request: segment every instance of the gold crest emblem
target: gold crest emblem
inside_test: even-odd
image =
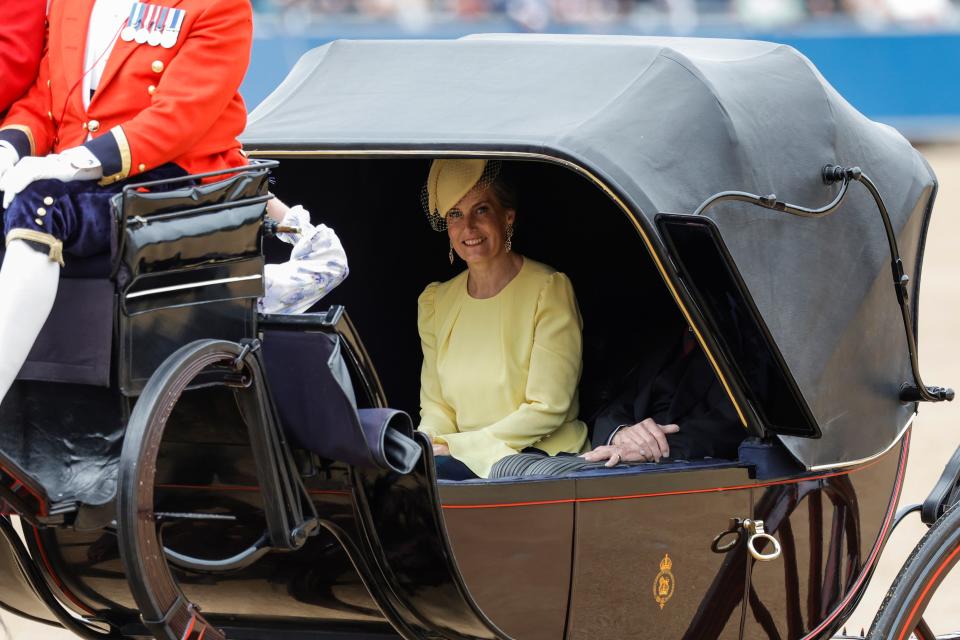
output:
[[[655,599],[661,610],[672,597],[675,589],[675,579],[672,573],[672,567],[673,563],[668,554],[665,554],[659,565],[660,570],[655,579],[653,585],[653,592]]]

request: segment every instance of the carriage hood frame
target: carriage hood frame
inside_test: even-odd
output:
[[[242,140],[248,152],[267,157],[515,157],[559,163],[585,176],[606,192],[632,219],[650,255],[701,342],[746,425],[756,433],[770,433],[731,374],[730,363],[681,281],[654,220],[662,213],[689,214],[714,193],[730,190],[776,195],[780,200],[816,207],[831,201],[840,187],[824,185],[820,172],[826,163],[860,167],[875,181],[887,205],[910,281],[909,300],[916,319],[923,246],[937,189],[935,174],[919,153],[893,128],[869,120],[842,98],[805,57],[789,46],[760,41],[612,36],[491,35],[452,40],[420,41],[337,41],[305,53],[283,83],[252,112]],[[838,212],[824,219],[803,219],[739,202],[719,204],[704,215],[712,220],[822,435],[817,438],[778,435],[794,456],[811,470],[860,463],[891,449],[912,423],[917,404],[899,401],[900,386],[912,380],[909,353],[890,277],[888,247],[876,206],[865,189],[852,189]]]

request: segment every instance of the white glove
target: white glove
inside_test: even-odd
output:
[[[35,181],[47,179],[56,179],[66,182],[78,180],[92,180],[102,177],[102,166],[95,156],[83,146],[69,149],[59,154],[53,154],[43,157],[25,157],[0,178],[0,191],[4,192],[3,209],[8,208],[14,197]]]
[[[16,165],[19,159],[19,154],[10,146],[6,144],[0,144],[0,181],[6,173]]]

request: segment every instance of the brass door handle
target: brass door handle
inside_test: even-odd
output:
[[[781,545],[776,538],[765,532],[764,524],[762,520],[731,518],[728,529],[715,536],[711,544],[711,550],[715,553],[725,553],[737,546],[744,532],[747,536],[747,548],[751,556],[758,561],[773,561],[781,556]],[[772,551],[763,554],[757,547],[758,543],[765,541],[772,546]]]
[[[781,546],[778,540],[771,535],[765,532],[763,520],[759,520],[745,519],[742,524],[743,528],[748,534],[747,548],[752,557],[758,561],[770,561],[775,560],[781,556]],[[771,552],[767,553],[763,553],[757,549],[757,543],[765,540],[770,543],[773,548]]]

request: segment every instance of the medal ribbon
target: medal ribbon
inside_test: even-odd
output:
[[[150,31],[152,28],[156,18],[157,9],[156,5],[148,5],[147,16],[144,27],[145,31]]]
[[[160,13],[160,15],[157,21],[156,30],[162,33],[165,29],[167,16],[169,11],[169,7],[163,7]]]
[[[172,31],[177,32],[180,30],[181,23],[185,13],[182,9],[174,9],[174,16],[172,20],[171,29]]]
[[[135,23],[131,25],[135,29],[139,29],[143,23],[146,16],[146,10],[147,8],[145,4],[137,2],[135,8],[137,15]]]
[[[130,14],[124,26],[133,26],[140,4],[141,3],[137,2],[133,3]]]

